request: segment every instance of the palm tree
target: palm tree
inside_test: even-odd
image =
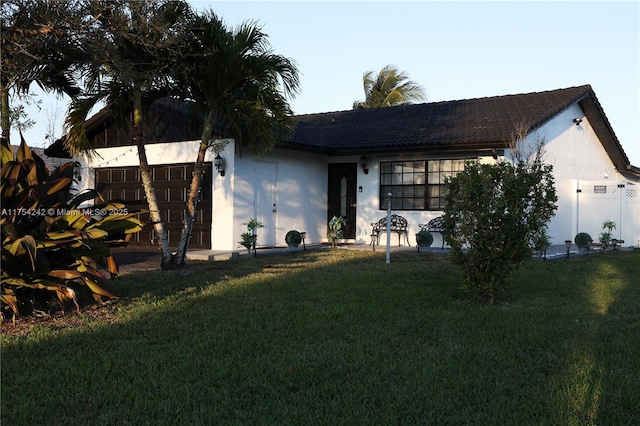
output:
[[[197,207],[197,199],[205,155],[208,149],[215,148],[220,139],[228,135],[233,136],[241,154],[262,155],[288,136],[293,130],[292,112],[286,98],[295,96],[299,86],[298,72],[293,61],[272,52],[266,34],[253,22],[245,22],[232,31],[228,30],[220,19],[211,11],[206,11],[201,15],[197,16],[193,23],[194,40],[186,61],[187,67],[182,81],[187,91],[187,97],[195,102],[194,112],[205,117],[202,133],[187,203],[187,209],[180,242],[174,260],[174,267],[182,267],[185,263],[186,252]]]
[[[2,138],[10,140],[10,117],[11,113],[10,98],[11,92],[29,98],[31,83],[36,82],[43,90],[71,96],[78,94],[79,90],[74,80],[73,75],[86,59],[82,46],[82,31],[87,21],[81,18],[87,13],[82,2],[74,1],[12,0],[1,2],[1,22],[0,89],[0,126],[2,130]]]
[[[363,78],[365,97],[365,101],[355,101],[353,105],[353,109],[362,108],[375,108],[393,106],[425,101],[426,97],[422,87],[409,79],[405,72],[401,72],[389,65],[384,67],[375,75],[373,71],[368,71],[364,73]]]
[[[143,2],[136,0],[96,0],[92,3],[97,31],[104,36],[93,50],[96,55],[94,65],[84,78],[87,83],[82,96],[74,97],[67,119],[68,131],[65,144],[72,154],[84,153],[90,155],[92,149],[86,137],[85,122],[88,114],[97,103],[104,101],[115,122],[122,124],[133,108],[132,135],[138,150],[141,177],[149,209],[151,221],[161,246],[162,254],[161,267],[170,270],[172,263],[172,254],[159,210],[146,153],[143,126],[146,111],[152,102],[168,94],[175,87],[173,78],[186,46],[184,37],[188,34],[186,24],[191,17],[191,8],[182,0],[166,0],[150,2]]]

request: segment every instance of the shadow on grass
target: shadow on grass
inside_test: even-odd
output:
[[[605,352],[593,343],[608,322],[595,312],[590,275],[603,274],[591,258],[528,264],[511,282],[512,288],[500,305],[492,308],[461,302],[457,288],[462,278],[444,255],[394,254],[391,265],[384,264],[384,253],[331,250],[198,265],[189,276],[159,271],[128,275],[116,286],[129,302],[120,306],[116,323],[95,322],[89,329],[39,333],[3,340],[2,424],[165,424],[452,423],[565,423],[580,417],[589,395],[588,389],[573,389],[582,382],[574,379],[571,367],[583,374],[594,371],[572,367],[587,355],[605,373],[627,350]],[[638,267],[617,271],[622,282],[631,283]],[[601,378],[598,394],[609,392],[609,378]],[[637,321],[615,339],[621,343],[637,326]],[[631,413],[623,406],[617,418],[624,419]],[[626,309],[638,308],[632,299]]]
[[[591,373],[588,379],[585,398],[580,414],[580,420],[585,424],[607,423],[612,424],[629,424],[640,419],[640,386],[640,357],[637,352],[640,347],[640,312],[637,307],[640,296],[640,272],[638,266],[640,262],[640,251],[636,250],[634,258],[626,258],[626,262],[620,262],[617,255],[610,253],[598,257],[596,266],[598,276],[605,277],[603,281],[592,280],[589,284],[592,288],[590,298],[600,316],[593,334],[592,346]]]
[[[525,304],[530,308],[547,305],[556,307],[545,312],[556,317],[552,323],[545,318],[538,318],[553,329],[553,336],[537,343],[550,347],[556,346],[563,358],[553,363],[559,368],[553,370],[554,411],[564,424],[630,424],[640,416],[640,409],[637,403],[640,398],[640,390],[636,384],[640,382],[640,359],[637,355],[637,349],[640,345],[640,315],[639,311],[640,291],[640,250],[629,253],[609,252],[603,255],[541,263],[534,269],[525,269],[517,272],[512,280],[513,288],[509,295],[514,303]]]

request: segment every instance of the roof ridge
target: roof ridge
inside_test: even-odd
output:
[[[539,94],[541,95],[556,92],[562,92],[575,89],[584,89],[585,91],[592,90],[591,85],[587,84],[586,85],[576,86],[540,91],[526,92],[506,94],[472,98],[458,99],[433,102],[431,104],[454,102],[473,101],[489,99],[495,99],[512,97],[521,96],[529,96]]]
[[[439,105],[451,103],[457,103],[475,101],[523,96],[529,96],[539,94],[541,95],[548,94],[555,92],[561,92],[578,89],[583,89],[585,92],[592,91],[592,87],[589,83],[584,85],[576,86],[540,91],[526,92],[498,95],[470,98],[445,100],[430,102],[424,102],[420,103],[399,105],[387,107],[366,109],[360,108],[311,113],[301,114],[295,114],[294,117],[299,117],[320,116],[330,114],[339,114],[357,111],[381,110],[381,109],[389,111],[389,108],[409,108],[418,106],[433,105]]]

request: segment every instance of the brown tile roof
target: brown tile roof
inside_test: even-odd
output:
[[[593,93],[589,85],[541,92],[401,106],[373,109],[361,109],[296,116],[297,128],[290,142],[292,146],[305,147],[337,154],[353,151],[402,150],[433,148],[448,149],[464,147],[504,147],[511,139],[518,124],[525,124],[531,130],[540,126],[557,114]]]
[[[381,108],[349,110],[296,116],[297,125],[294,134],[284,146],[292,149],[318,152],[329,155],[338,155],[352,153],[429,151],[438,152],[490,150],[506,148],[516,130],[516,126],[525,125],[531,131],[538,128],[558,114],[575,104],[580,106],[614,164],[620,172],[640,178],[640,168],[631,165],[590,85],[548,91]],[[61,139],[45,150],[50,156],[68,156]],[[89,119],[87,126],[96,128],[107,125],[106,110]],[[179,115],[187,114],[187,110],[174,103],[160,104],[168,112],[175,111]]]

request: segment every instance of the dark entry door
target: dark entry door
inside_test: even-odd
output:
[[[355,239],[356,233],[356,191],[357,163],[339,163],[328,165],[328,197],[327,224],[333,216],[345,216],[345,221],[344,238],[349,239]]]

